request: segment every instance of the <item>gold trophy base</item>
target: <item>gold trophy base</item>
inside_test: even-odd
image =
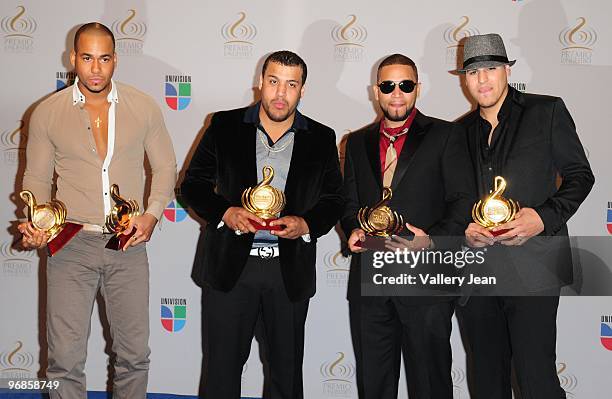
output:
[[[112,237],[108,242],[105,247],[105,248],[118,251],[124,247],[137,231],[136,228],[133,228],[132,232],[128,234],[119,233]]]
[[[250,220],[251,225],[257,230],[263,230],[276,231],[283,230],[283,225],[278,225],[270,226],[270,222],[271,222],[278,219],[279,218],[266,218],[262,219],[265,221],[265,226],[259,223],[252,220]]]

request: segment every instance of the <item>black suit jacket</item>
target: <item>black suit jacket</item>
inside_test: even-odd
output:
[[[462,236],[471,219],[470,211],[476,197],[473,169],[467,148],[466,134],[461,125],[429,117],[417,112],[399,157],[391,186],[393,193],[389,206],[403,216],[405,221],[423,230],[431,236]],[[351,134],[347,140],[344,169],[344,193],[347,200],[344,215],[341,221],[344,232],[349,237],[353,229],[360,227],[356,215],[360,207],[373,205],[380,200],[383,186],[379,152],[380,122],[376,122]],[[360,297],[361,254],[353,254],[349,279],[348,296],[349,300]],[[404,299],[416,303],[428,303],[446,299],[443,297],[412,297]]]
[[[572,259],[566,222],[575,213],[590,191],[594,183],[594,178],[583,148],[576,132],[575,125],[562,99],[555,97],[522,93],[509,86],[508,99],[513,103],[507,121],[508,125],[504,132],[504,142],[498,162],[501,174],[509,182],[504,196],[518,201],[522,207],[534,208],[544,222],[544,230],[538,238],[533,238],[520,247],[505,248],[495,245],[496,252],[489,252],[489,256],[499,268],[507,269],[514,266],[526,287],[532,291],[561,286],[572,282]],[[468,130],[469,149],[476,168],[476,175],[481,179],[478,163],[479,155],[479,109],[459,120]],[[556,185],[557,175],[562,179],[560,186]],[[485,195],[481,184],[480,195]]]
[[[186,203],[207,222],[203,245],[191,276],[198,285],[207,283],[217,290],[228,291],[234,287],[246,263],[254,238],[253,234],[235,235],[234,231],[225,226],[217,227],[227,209],[233,206],[241,206],[241,195],[245,189],[257,184],[256,155],[256,126],[243,120],[247,108],[216,113],[197,148],[181,187],[181,194]],[[335,134],[332,129],[306,117],[307,130],[297,129],[290,166],[285,188],[286,206],[281,215],[302,216],[308,225],[311,242],[306,242],[300,238],[293,240],[279,238],[281,271],[288,296],[293,301],[309,298],[315,294],[316,240],[328,232],[336,223],[342,213],[343,199],[341,191],[342,181],[339,165]]]

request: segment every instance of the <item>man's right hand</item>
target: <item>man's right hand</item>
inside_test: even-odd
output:
[[[357,246],[356,245],[357,242],[363,242],[365,239],[365,233],[362,229],[358,228],[357,228],[352,231],[350,236],[348,240],[348,244],[349,248],[352,252],[357,253],[363,252],[367,249]]]
[[[476,223],[470,223],[465,231],[466,241],[468,245],[473,248],[479,248],[484,247],[495,244],[495,238],[493,234],[486,228]]]
[[[22,245],[24,249],[37,249],[45,247],[50,236],[46,231],[41,231],[36,229],[32,226],[31,222],[25,222],[18,225],[18,229],[22,234]]]
[[[258,230],[251,224],[250,220],[254,221],[260,224],[265,226],[265,221],[245,209],[241,207],[231,207],[227,209],[222,218],[222,220],[227,227],[235,231],[239,230],[243,233],[249,232],[254,233]]]

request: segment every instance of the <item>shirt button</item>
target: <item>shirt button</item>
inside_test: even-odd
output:
[[[103,168],[103,172],[106,172],[108,170],[104,169]]]
[[[108,193],[104,193],[105,196],[109,194]]]
[[[491,171],[492,171],[492,167],[489,167],[488,170]]]

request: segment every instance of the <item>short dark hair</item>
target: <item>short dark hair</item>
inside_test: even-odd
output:
[[[380,77],[380,72],[383,67],[393,65],[404,65],[412,67],[415,73],[416,79],[418,83],[418,72],[417,67],[414,61],[408,57],[402,54],[397,53],[389,56],[382,60],[379,65],[377,71],[377,82]]]
[[[105,35],[109,36],[111,38],[113,46],[113,53],[115,50],[115,40],[114,35],[110,29],[106,26],[98,22],[91,22],[82,25],[76,32],[74,38],[74,51],[77,52],[77,44],[79,39],[81,35],[85,33],[94,32]]]
[[[305,62],[300,56],[295,53],[285,50],[274,52],[267,57],[264,62],[262,70],[262,76],[264,76],[267,67],[270,62],[275,62],[285,66],[299,66],[302,71],[302,85],[305,84],[307,75],[307,67]]]

